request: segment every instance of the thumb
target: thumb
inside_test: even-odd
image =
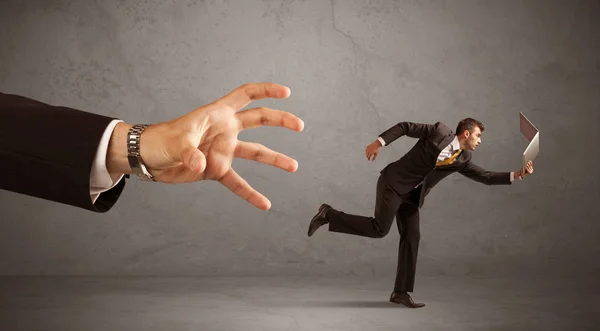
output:
[[[194,172],[203,172],[206,167],[206,160],[205,156],[201,151],[193,147],[189,147],[184,149],[181,153],[181,159],[184,165],[190,170]]]

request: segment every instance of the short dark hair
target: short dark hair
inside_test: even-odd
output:
[[[456,134],[458,135],[462,134],[465,130],[467,130],[471,133],[474,131],[475,127],[479,127],[481,132],[485,131],[485,126],[479,121],[472,118],[465,118],[458,123],[456,130]]]

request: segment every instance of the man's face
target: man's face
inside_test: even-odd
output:
[[[472,133],[469,134],[469,131],[465,131],[465,132],[468,136],[465,142],[466,148],[472,151],[474,151],[476,148],[481,142],[481,136],[482,134],[479,127],[475,127]]]

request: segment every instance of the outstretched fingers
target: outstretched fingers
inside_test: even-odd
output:
[[[272,206],[269,200],[257,191],[250,186],[242,177],[237,174],[233,168],[230,168],[228,172],[218,181],[225,186],[234,193],[247,201],[251,204],[262,210],[267,210]]]
[[[217,101],[217,103],[221,103],[230,107],[236,111],[241,109],[248,105],[251,101],[267,98],[274,98],[281,99],[289,97],[291,90],[285,86],[273,83],[247,83],[235,89]]]
[[[275,126],[284,127],[296,131],[302,131],[304,127],[304,122],[299,118],[291,113],[285,111],[272,109],[265,107],[259,107],[235,113],[239,123],[240,131],[245,129],[254,128],[262,126]]]
[[[291,172],[295,172],[298,167],[297,161],[283,154],[270,149],[261,144],[241,141],[238,141],[236,148],[234,152],[234,157],[252,160],[273,166]]]

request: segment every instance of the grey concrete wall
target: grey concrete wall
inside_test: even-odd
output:
[[[254,102],[251,106],[264,105],[293,112],[306,122],[302,134],[272,127],[242,132],[240,139],[257,141],[299,160],[299,172],[291,174],[260,164],[236,160],[233,166],[256,188],[272,200],[272,210],[261,212],[213,181],[175,186],[129,181],[121,200],[108,214],[98,214],[4,191],[0,192],[0,274],[192,275],[293,273],[298,274],[394,274],[399,233],[394,228],[386,238],[375,240],[328,233],[323,229],[310,239],[305,235],[309,221],[322,201],[349,213],[372,215],[378,171],[409,149],[415,141],[405,137],[384,148],[375,163],[366,161],[364,149],[378,134],[400,121],[433,122],[442,121],[453,127],[463,117],[472,116],[487,124],[482,146],[475,152],[474,161],[488,170],[517,171],[526,141],[519,132],[518,111],[522,111],[541,128],[541,153],[535,164],[535,175],[512,186],[488,187],[454,174],[433,190],[421,212],[421,242],[419,273],[508,273],[537,271],[564,273],[596,269],[600,228],[598,159],[600,87],[600,10],[598,1],[260,1],[0,1],[0,91],[25,95],[45,102],[118,117],[132,123],[166,121],[216,99],[245,82],[272,81],[292,87],[290,99]]]

